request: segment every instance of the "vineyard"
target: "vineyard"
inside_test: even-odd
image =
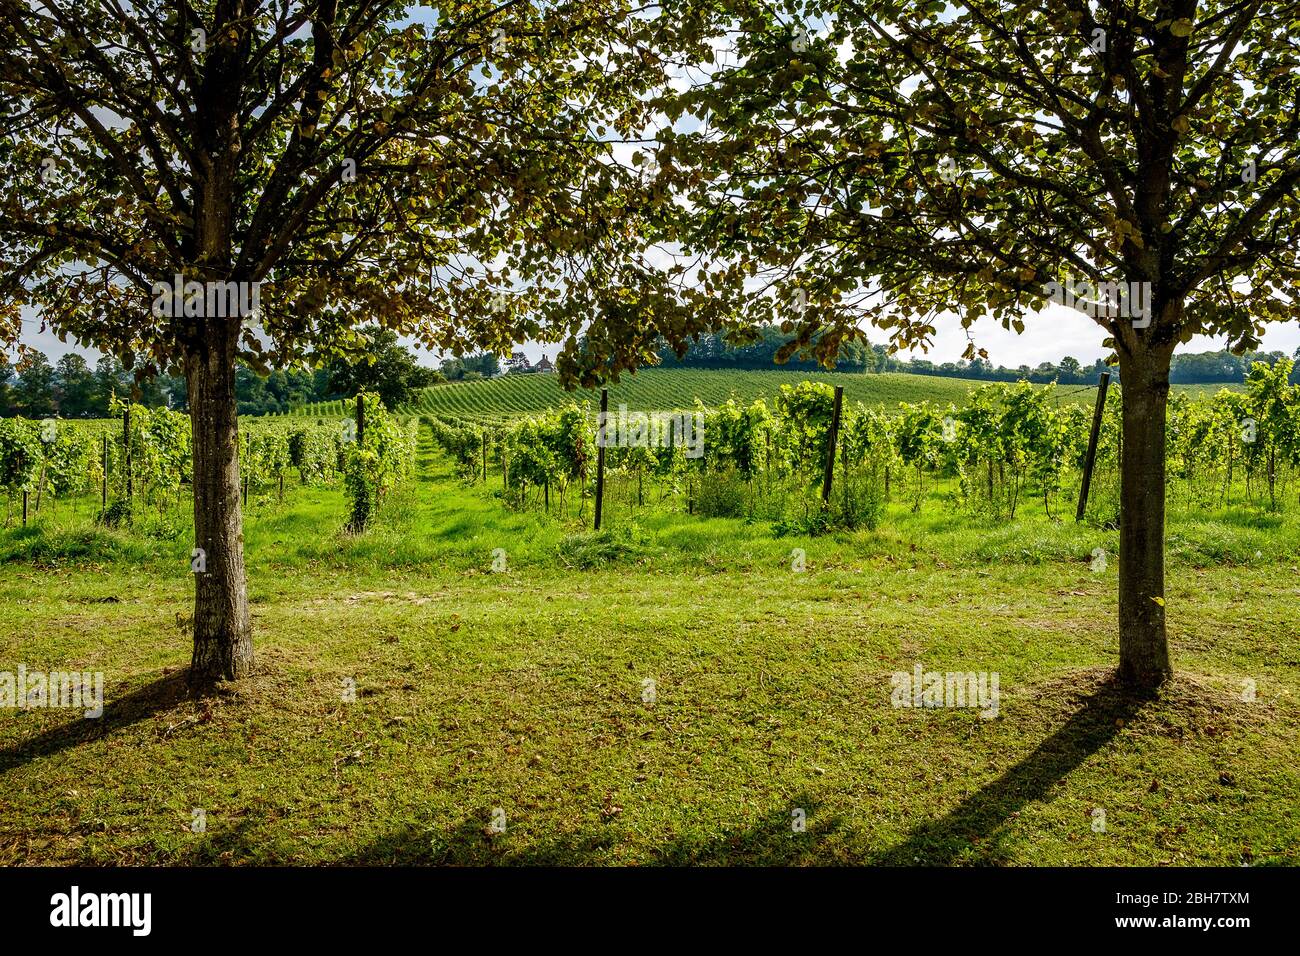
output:
[[[791,383],[747,374],[672,371],[648,374],[611,389],[605,472],[611,502],[625,502],[630,512],[660,506],[699,515],[769,521],[789,532],[876,527],[890,501],[920,509],[927,491],[941,489],[955,507],[1008,521],[1029,504],[1054,519],[1078,493],[1096,390],[1001,384],[984,385],[915,376],[830,375]],[[392,486],[410,473],[421,423],[466,478],[495,482],[508,505],[589,520],[597,482],[598,417],[592,405],[573,401],[520,417],[521,407],[564,398],[551,377],[533,375],[427,390],[421,408],[446,394],[493,399],[469,417],[427,412],[394,418],[370,395],[359,419],[357,399],[315,406],[316,415],[245,419],[240,450],[243,496],[283,498],[285,483],[339,485],[347,492],[350,528],[361,531]],[[176,512],[189,479],[189,421],[184,414],[117,402],[114,420],[89,422],[0,420],[0,482],[6,495],[6,523],[79,497],[100,497],[95,519],[114,526],[143,511]],[[1300,458],[1300,406],[1286,360],[1272,367],[1256,364],[1242,391],[1180,390],[1172,397],[1168,445],[1172,502],[1201,510],[1249,503],[1277,511],[1295,496]],[[1089,515],[1102,524],[1116,521],[1121,394],[1111,389],[1102,415]],[[824,488],[835,384],[847,382],[832,471],[834,495]],[[873,404],[851,400],[855,390],[886,394],[929,389],[923,401]],[[655,433],[654,409],[681,409]],[[698,455],[688,448],[685,427],[699,434]],[[774,397],[739,398],[776,384]],[[693,407],[682,401],[684,385],[696,388]]]
[[[641,409],[693,408],[697,401],[707,408],[715,408],[730,400],[747,405],[761,398],[774,403],[782,385],[797,385],[805,381],[844,387],[844,401],[893,409],[901,403],[929,402],[962,405],[977,381],[904,373],[848,373],[674,369],[648,369],[625,377],[608,389],[611,408],[622,404]],[[579,389],[571,392],[562,389],[556,376],[545,374],[515,374],[484,381],[445,384],[429,388],[403,412],[456,418],[468,421],[503,421],[577,404],[594,410],[599,404],[599,391]],[[1059,388],[1054,398],[1090,406],[1096,396],[1094,387]],[[344,403],[338,402],[304,408],[299,414],[341,414]],[[1176,394],[1203,394],[1218,390],[1218,386],[1175,386]]]
[[[627,502],[631,514],[653,502],[704,516],[770,520],[783,530],[811,532],[876,526],[888,502],[902,500],[918,511],[931,486],[942,486],[954,507],[1007,521],[1031,503],[1053,519],[1078,495],[1094,409],[1078,401],[1065,401],[1055,386],[987,384],[964,394],[961,405],[922,401],[888,408],[846,403],[829,475],[834,389],[825,381],[781,385],[774,402],[729,398],[712,408],[702,401],[655,434],[653,415],[616,406],[612,389],[606,438],[606,474],[613,499]],[[1242,391],[1174,395],[1167,434],[1172,503],[1204,510],[1247,504],[1275,511],[1295,502],[1300,454],[1300,389],[1287,383],[1292,362],[1284,360],[1271,367],[1256,363]],[[508,504],[586,517],[596,491],[595,461],[601,442],[598,417],[589,408],[573,403],[564,408],[506,423],[425,415],[434,437],[467,477],[497,480]],[[1101,416],[1089,513],[1098,523],[1113,525],[1118,521],[1118,472],[1122,452],[1119,390],[1110,390]],[[687,447],[687,429],[702,434],[698,456]]]
[[[113,401],[114,420],[88,421],[0,419],[0,484],[6,497],[6,524],[39,516],[44,507],[57,512],[59,500],[90,501],[95,522],[109,526],[172,521],[189,506],[184,494],[192,479],[190,418],[181,412]],[[412,472],[419,422],[390,415],[376,397],[365,394],[350,403],[351,418],[312,422],[283,418],[253,418],[243,421],[239,452],[243,502],[263,496],[285,497],[285,483],[343,486],[349,502],[349,528],[361,531],[392,487]]]
[[[974,385],[973,381],[898,373],[871,374],[770,371],[748,372],[683,369],[651,369],[625,376],[608,390],[613,407],[625,402],[629,407],[665,409],[693,407],[696,399],[707,407],[716,407],[731,398],[747,404],[759,398],[774,399],[781,385],[812,381],[843,386],[848,400],[891,406],[899,402],[927,400],[960,403]],[[599,402],[599,392],[588,389],[565,391],[554,374],[513,374],[488,380],[449,383],[428,388],[402,412],[477,421],[502,421],[565,407],[573,403],[594,408]],[[346,402],[328,402],[306,406],[293,414],[322,417],[341,414]]]

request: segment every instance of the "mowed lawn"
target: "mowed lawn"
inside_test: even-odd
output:
[[[185,534],[95,531],[68,510],[42,528],[0,533],[0,670],[74,669],[105,672],[107,711],[97,722],[62,711],[0,711],[0,864],[467,864],[1268,864],[1300,862],[1300,537],[1295,520],[1225,516],[1173,525],[1168,603],[1178,680],[1153,700],[1125,698],[1107,680],[1117,654],[1114,566],[1090,568],[1094,548],[1115,552],[1115,532],[1049,521],[1029,506],[1014,525],[963,517],[936,495],[917,516],[900,501],[879,530],[819,539],[774,537],[767,525],[648,511],[634,519],[616,497],[602,537],[536,513],[510,513],[481,486],[466,487],[426,445],[421,476],[389,501],[379,525],[361,538],[343,535],[344,504],[337,490],[292,487],[285,502],[251,501],[247,535],[258,666],[257,676],[204,701],[184,696],[192,591]],[[891,672],[925,669],[999,673],[1000,714],[891,707]],[[806,551],[805,571],[794,570],[793,548]]]

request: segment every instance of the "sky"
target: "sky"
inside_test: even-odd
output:
[[[1003,330],[995,321],[986,320],[976,324],[973,333],[977,345],[987,349],[992,363],[1010,368],[1047,362],[1056,363],[1065,356],[1072,356],[1085,365],[1106,357],[1107,351],[1101,345],[1103,334],[1095,322],[1066,307],[1052,305],[1027,320],[1024,334]],[[959,360],[968,340],[955,315],[936,322],[937,335],[929,353],[917,351],[900,353],[904,358],[917,357],[940,363]],[[42,332],[34,315],[25,310],[21,342],[44,352],[53,364],[68,351],[79,351],[93,365],[100,353],[70,341],[65,345],[49,330]],[[1264,338],[1263,350],[1279,350],[1290,356],[1300,347],[1300,322],[1271,324]],[[1179,352],[1190,353],[1219,350],[1226,346],[1226,339],[1200,336],[1180,348]],[[559,347],[555,343],[529,343],[521,348],[533,362],[545,354],[554,359]],[[412,339],[406,341],[422,365],[437,367],[441,357],[415,347]],[[874,342],[885,342],[887,338],[882,331],[867,327],[867,336]]]

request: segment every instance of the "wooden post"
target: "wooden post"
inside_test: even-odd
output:
[[[107,493],[109,466],[108,441],[107,433],[102,436],[102,454],[103,462],[101,492],[101,509],[107,509]]]
[[[1103,372],[1100,377],[1097,397],[1084,466],[1076,514],[1076,521],[1082,521],[1085,515],[1094,466],[1110,376],[1109,372]]]
[[[22,526],[26,528],[28,521],[28,500],[29,492],[24,488],[22,495]]]
[[[363,445],[365,424],[364,406],[362,397],[359,393],[356,399],[356,441],[359,448]]]
[[[486,484],[488,477],[488,441],[487,432],[483,430],[482,437],[482,466],[483,480]]]
[[[821,497],[824,506],[829,503],[832,486],[832,481],[836,449],[841,418],[843,391],[843,386],[836,386],[834,392],[833,414],[828,437],[828,446],[824,469],[824,477]]]
[[[594,528],[597,532],[601,529],[604,488],[604,477],[605,447],[607,439],[608,390],[602,387],[601,394],[601,403],[598,433],[597,472],[595,507]]]

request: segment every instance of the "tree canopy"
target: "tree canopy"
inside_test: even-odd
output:
[[[560,340],[593,322],[592,353],[560,364],[572,376],[598,365],[628,366],[661,334],[678,341],[701,309],[671,309],[672,288],[644,264],[641,222],[655,203],[642,174],[613,160],[614,141],[636,137],[648,117],[645,95],[664,81],[660,48],[677,44],[671,19],[638,17],[620,0],[459,2],[420,14],[390,0],[269,3],[262,0],[209,0],[195,4],[0,0],[0,169],[8,187],[0,199],[0,254],[6,303],[33,305],[56,330],[119,356],[145,374],[179,361],[198,323],[150,313],[156,284],[174,279],[258,283],[259,307],[239,337],[239,356],[260,369],[301,359],[314,350],[359,346],[355,326],[370,321],[452,353],[485,349],[504,353],[526,338]]]
[[[1090,308],[1112,346],[1129,352],[1141,343],[1169,347],[1199,334],[1226,334],[1238,349],[1257,347],[1263,323],[1291,318],[1298,271],[1295,237],[1300,113],[1296,107],[1296,4],[1170,1],[1094,5],[1075,0],[912,4],[863,0],[814,0],[808,3],[730,5],[715,21],[719,35],[736,25],[735,56],[665,107],[702,125],[666,136],[661,151],[682,171],[698,207],[711,212],[696,223],[696,246],[733,256],[733,278],[775,289],[774,308],[807,340],[820,328],[827,355],[865,316],[907,346],[931,340],[936,314],[955,311],[966,328],[986,314],[1020,331],[1027,310],[1046,304],[1050,282],[1150,282],[1154,317],[1146,328]]]

